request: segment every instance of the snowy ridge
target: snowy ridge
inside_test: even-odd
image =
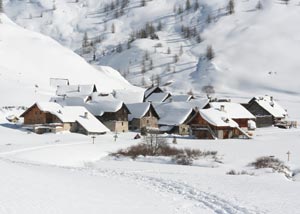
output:
[[[71,84],[96,84],[99,91],[111,92],[115,89],[127,89],[131,91],[143,92],[138,88],[134,87],[127,82],[118,72],[111,68],[107,67],[98,67],[98,70],[89,65],[85,60],[80,57],[48,37],[24,29],[12,23],[5,15],[1,14],[0,34],[0,91],[5,91],[10,93],[1,93],[1,101],[0,105],[30,105],[37,100],[42,100],[46,101],[55,94],[55,88],[50,87],[50,78],[59,78],[68,79]]]
[[[299,18],[298,0],[290,0],[287,5],[279,1],[261,0],[261,8],[257,9],[258,0],[240,1],[235,1],[235,13],[227,15],[227,0],[200,0],[197,8],[194,0],[190,0],[191,10],[186,10],[185,1],[175,0],[157,0],[147,1],[143,7],[140,1],[132,0],[126,4],[121,14],[116,4],[113,9],[106,8],[113,2],[105,0],[94,0],[74,2],[59,1],[55,3],[49,0],[38,0],[31,3],[10,0],[5,2],[5,8],[8,15],[15,21],[26,28],[41,32],[50,36],[81,54],[89,61],[94,64],[108,65],[118,70],[131,82],[137,85],[149,85],[159,79],[161,85],[166,84],[165,88],[180,92],[184,94],[191,90],[199,94],[203,86],[211,85],[220,93],[265,93],[270,92],[287,93],[296,95],[300,93],[300,88],[296,79],[299,79],[298,71],[300,67],[297,55],[299,44],[299,29],[295,27]],[[132,33],[144,28],[147,23],[152,23],[156,29],[161,23],[161,29],[155,31],[160,40],[152,40],[148,38],[137,39],[130,44],[129,50],[127,45]],[[81,48],[85,32],[87,33],[89,41],[95,42],[94,49],[89,47],[87,53],[83,53]],[[216,57],[210,62],[205,59],[206,49],[211,44]],[[186,37],[181,31],[182,27],[190,27],[191,35],[196,29],[196,36]],[[115,33],[111,33],[113,24]],[[93,58],[93,52],[95,52],[95,62]],[[183,13],[178,13],[180,7]],[[198,35],[202,36],[199,41]]]

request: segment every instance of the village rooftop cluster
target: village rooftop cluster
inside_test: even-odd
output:
[[[143,96],[135,97],[135,102],[127,102],[119,96],[116,96],[118,92],[108,93],[99,92],[96,85],[69,85],[68,83],[60,84],[57,87],[56,96],[52,97],[49,102],[38,102],[34,104],[23,113],[20,117],[24,118],[24,128],[40,134],[48,132],[57,133],[57,132],[66,131],[88,135],[95,135],[104,134],[108,132],[116,132],[139,131],[143,134],[152,133],[163,133],[192,136],[199,139],[219,139],[240,138],[251,139],[256,128],[265,127],[275,125],[286,128],[296,126],[295,122],[286,122],[287,112],[272,96],[267,95],[254,97],[246,103],[235,103],[228,99],[214,99],[194,97],[193,95],[175,95],[157,86],[152,86],[144,91]],[[136,96],[130,94],[124,96]]]

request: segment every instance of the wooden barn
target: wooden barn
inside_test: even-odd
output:
[[[279,105],[274,99],[272,96],[268,96],[267,95],[263,96],[260,96],[252,98],[247,104],[244,104],[245,108],[254,115],[255,114],[257,127],[266,127],[274,125],[275,123],[284,119],[287,115],[287,114],[286,110]]]
[[[212,102],[210,103],[209,104],[210,108],[213,108],[226,113],[227,114],[229,118],[233,119],[239,126],[239,127],[244,129],[248,129],[249,123],[249,121],[253,121],[252,122],[256,120],[256,117],[252,114],[244,107],[240,104],[239,103],[227,102]]]
[[[54,133],[62,131],[67,131],[85,134],[87,135],[96,134],[104,134],[109,131],[106,127],[93,116],[88,110],[83,107],[68,106],[64,107],[56,103],[51,102],[36,103],[29,108],[20,116],[24,118],[24,124],[27,128],[32,130],[37,133],[41,134],[47,132],[52,132]]]
[[[228,117],[227,113],[216,109],[210,108],[208,109],[202,109],[196,112],[196,113],[188,122],[189,125],[194,136],[199,139],[219,139],[240,138],[251,138],[243,129],[239,128],[238,123],[232,119]]]
[[[129,109],[126,106],[122,101],[114,100],[116,99],[106,98],[102,98],[101,100],[99,99],[95,102],[90,102],[85,105],[88,110],[98,119],[108,128],[113,132],[127,132],[129,128],[128,125],[128,116],[130,113]]]
[[[140,130],[143,128],[158,128],[158,121],[159,117],[152,104],[147,102],[145,103],[138,103],[128,104],[126,105],[128,108],[130,112],[129,117],[129,129],[132,130]]]

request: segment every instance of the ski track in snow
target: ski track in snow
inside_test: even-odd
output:
[[[183,182],[171,180],[164,179],[160,177],[156,177],[145,175],[140,174],[140,172],[127,172],[119,170],[107,169],[79,167],[60,166],[48,164],[35,163],[31,162],[8,158],[1,156],[0,160],[11,164],[15,164],[32,167],[56,168],[74,171],[79,171],[88,173],[92,176],[97,176],[106,177],[123,180],[126,179],[139,185],[143,186],[161,194],[162,196],[165,194],[171,194],[184,199],[185,200],[192,202],[193,206],[192,207],[188,206],[183,207],[178,202],[178,206],[174,208],[177,213],[192,213],[191,208],[195,209],[200,208],[207,210],[209,213],[226,214],[244,214],[265,213],[265,211],[249,209],[235,204],[227,200],[221,198],[217,196],[200,190]],[[5,210],[4,206],[0,204],[0,210]],[[36,203],[34,206],[38,206]]]

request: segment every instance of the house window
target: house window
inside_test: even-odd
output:
[[[124,122],[122,122],[122,127],[124,124]]]
[[[150,120],[145,121],[147,122],[147,124],[151,123],[148,121]]]

